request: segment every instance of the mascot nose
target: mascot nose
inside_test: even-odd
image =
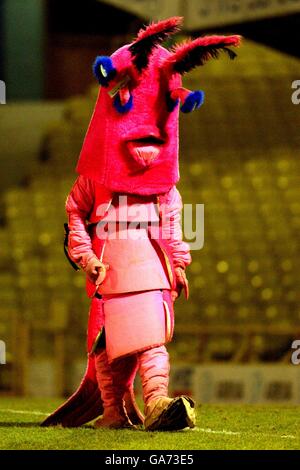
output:
[[[143,165],[147,166],[154,161],[157,157],[160,151],[159,148],[152,146],[146,146],[144,147],[136,147],[135,152],[136,150],[137,155]]]
[[[158,157],[160,153],[163,142],[162,140],[151,136],[129,141],[128,146],[130,153],[139,164],[144,167],[150,166]]]
[[[129,145],[129,149],[131,154],[139,164],[145,167],[150,165],[158,156],[160,152],[160,150],[159,146],[143,144],[136,142],[130,142]]]

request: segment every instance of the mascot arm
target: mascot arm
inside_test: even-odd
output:
[[[80,265],[82,269],[86,269],[88,262],[97,256],[93,252],[91,239],[87,229],[87,220],[94,203],[94,186],[93,182],[84,176],[80,175],[76,180],[66,202],[66,211],[68,215],[69,234],[68,251],[70,258],[76,263]]]
[[[182,240],[181,218],[182,204],[182,200],[179,192],[176,187],[173,187],[168,194],[166,200],[166,204],[164,209],[163,224],[163,232],[167,239],[172,254],[175,271],[177,287],[176,288],[177,293],[179,296],[181,291],[183,288],[187,299],[189,294],[188,281],[184,272],[186,268],[191,262],[191,258],[189,245]]]

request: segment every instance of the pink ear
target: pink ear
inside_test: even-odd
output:
[[[231,60],[236,57],[236,53],[229,49],[229,46],[238,47],[241,42],[241,36],[235,35],[231,36],[207,36],[198,38],[194,40],[189,40],[175,47],[171,56],[167,58],[162,66],[164,68],[171,73],[177,73],[184,74],[196,67],[204,65],[207,61],[213,58],[218,58],[220,52],[226,52]]]

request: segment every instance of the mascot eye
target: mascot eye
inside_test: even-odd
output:
[[[114,66],[112,60],[109,56],[97,56],[93,65],[93,70],[94,74],[99,82],[99,84],[105,87],[108,87],[110,82],[114,79],[117,73],[117,71]]]
[[[197,109],[203,104],[205,95],[203,91],[199,90],[200,91],[195,91],[188,94],[183,103],[180,109],[184,113],[188,113],[193,111]]]
[[[114,97],[113,104],[115,108],[120,114],[124,114],[128,112],[132,109],[133,105],[133,96],[129,90],[125,88],[125,89],[120,90],[120,92]]]
[[[129,88],[130,79],[129,75],[125,75],[118,83],[116,83],[114,87],[108,91],[108,95],[113,99],[113,105],[119,114],[124,114],[131,110],[133,106],[133,97],[131,92]]]
[[[182,104],[180,110],[184,113],[188,113],[193,111],[198,108],[203,104],[205,95],[203,91],[199,90],[193,92],[187,89],[181,87],[179,88],[168,92],[166,97],[167,107],[168,111],[171,112],[175,109],[180,101]]]

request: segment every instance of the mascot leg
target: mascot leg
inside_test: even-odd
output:
[[[137,354],[119,360],[115,360],[112,364],[112,372],[114,377],[117,384],[121,383],[127,389],[123,398],[125,402],[125,408],[129,418],[133,425],[142,425],[144,422],[144,417],[139,408],[137,404],[135,399],[134,386],[134,380],[138,369],[138,365]]]
[[[132,369],[126,367],[126,360],[117,361],[115,366],[108,363],[107,355],[105,349],[101,349],[95,356],[96,375],[103,403],[104,410],[103,417],[96,421],[95,427],[104,427],[116,429],[127,428],[135,428],[129,418],[125,408],[124,395],[128,390],[128,383],[131,381]],[[121,366],[123,370],[123,374],[118,374]],[[124,375],[124,369],[130,372]],[[122,366],[118,363],[122,361]]]
[[[164,431],[178,430],[188,427],[193,428],[195,425],[195,410],[194,403],[191,398],[185,396],[177,397],[173,399],[168,397],[168,393],[169,371],[170,367],[169,362],[169,357],[165,346],[153,348],[138,354],[141,379],[142,379],[143,395],[145,406],[145,429],[149,431],[159,430]]]

